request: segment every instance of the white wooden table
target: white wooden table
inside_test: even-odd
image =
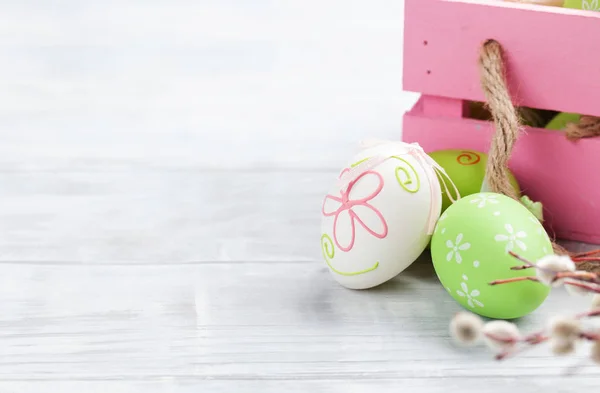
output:
[[[319,206],[337,171],[363,137],[400,138],[401,114],[416,98],[401,91],[402,1],[332,1],[309,4],[305,1],[106,1],[76,0],[53,2],[14,0],[0,3],[0,246],[0,392],[144,392],[462,392],[536,392],[541,387],[553,392],[571,392],[600,386],[600,369],[580,357],[555,360],[543,348],[505,363],[495,363],[484,349],[458,349],[448,340],[448,321],[459,308],[439,285],[426,257],[390,283],[369,291],[347,291],[333,282],[319,256]],[[570,312],[587,306],[557,292],[534,314],[518,323],[527,330],[558,309]]]

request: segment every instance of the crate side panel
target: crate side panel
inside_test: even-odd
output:
[[[406,0],[404,44],[404,89],[425,94],[476,101],[485,101],[481,88],[477,61],[481,45],[488,39],[495,39],[501,43],[506,53],[507,72],[511,93],[517,105],[600,116],[600,107],[597,103],[600,89],[600,13],[554,7],[533,6],[514,3],[487,3],[447,0]]]
[[[524,133],[516,143],[510,162],[510,168],[517,178],[525,193],[535,200],[541,201],[544,205],[546,222],[558,238],[600,244],[600,182],[596,181],[598,177],[596,168],[600,168],[600,140],[594,139],[582,140],[576,143],[567,141],[562,133],[530,128],[526,128]],[[467,119],[444,119],[427,117],[414,113],[404,115],[403,140],[407,142],[418,142],[428,152],[447,149],[464,149],[487,152],[493,132],[493,125],[487,122]]]

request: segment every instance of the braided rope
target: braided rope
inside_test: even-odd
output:
[[[511,197],[515,200],[520,201],[519,196],[509,182],[508,171],[508,163],[515,143],[519,136],[521,128],[518,112],[513,104],[509,93],[505,76],[503,53],[501,45],[496,40],[487,40],[482,47],[479,59],[481,85],[495,124],[496,130],[491,143],[486,172],[486,178],[487,186],[491,191]],[[554,253],[561,255],[571,255],[568,251],[557,243],[553,242]],[[578,129],[583,128],[588,130],[600,124],[600,119],[594,118],[587,127],[585,121]],[[580,269],[591,271],[598,269],[598,264],[593,263],[579,265]],[[572,131],[569,135],[575,138],[576,132]]]

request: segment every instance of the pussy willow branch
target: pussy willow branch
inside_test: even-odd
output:
[[[588,257],[596,255],[600,257],[600,249],[595,249],[597,250],[592,250],[590,251],[573,254],[574,259],[575,258]]]
[[[556,273],[553,282],[561,279],[568,278],[580,280],[591,283],[600,284],[600,276],[595,273],[584,271],[578,271],[580,270],[572,272],[560,272]],[[524,264],[519,266],[511,267],[511,270],[523,270],[533,268],[552,273],[554,272],[547,270],[536,265],[530,261],[513,252],[514,251],[509,251],[509,255],[513,256],[516,259],[524,263]],[[600,253],[600,250],[595,250],[584,254],[594,255],[592,254]],[[536,279],[531,281],[537,281]]]
[[[495,280],[488,284],[493,286],[496,285],[511,283],[523,281],[528,281],[539,282],[539,278],[532,276],[526,276],[522,277],[516,277],[507,279],[503,279]]]
[[[499,353],[495,356],[496,360],[503,360],[511,356],[513,356],[526,350],[534,347],[534,346],[548,341],[550,337],[544,333],[544,329],[527,335],[518,340],[511,339],[505,340],[503,338],[486,335],[491,339],[510,344],[519,342],[527,345],[514,349],[509,349]],[[600,316],[600,309],[594,309],[589,311],[576,314],[573,318],[578,320],[593,317]],[[600,341],[600,335],[595,333],[581,332],[579,337],[591,341]]]
[[[550,269],[541,267],[513,252],[509,250],[509,255],[525,264],[511,267],[511,270],[519,270],[534,269],[549,273],[553,276],[549,284],[553,284],[560,280],[563,280],[562,284],[576,287],[584,289],[589,292],[600,293],[600,276],[595,273],[578,270],[574,271],[556,272]],[[521,277],[514,277],[506,279],[502,279],[494,280],[488,284],[492,286],[525,281],[540,282],[540,279],[536,276],[523,276]],[[600,251],[593,251],[585,254],[593,254]]]

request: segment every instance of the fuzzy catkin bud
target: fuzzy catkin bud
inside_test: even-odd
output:
[[[550,286],[548,285],[558,286],[562,284],[561,280],[554,281],[556,273],[563,272],[572,272],[576,270],[575,264],[569,256],[547,255],[536,262],[536,275],[539,281],[544,284]]]
[[[595,363],[600,364],[600,341],[596,341],[592,346],[591,351],[591,358]]]
[[[569,341],[574,341],[578,339],[581,331],[581,323],[578,319],[562,317],[557,317],[552,320],[550,324],[550,333],[552,338]]]
[[[460,312],[455,315],[450,324],[450,332],[455,341],[459,343],[467,346],[476,344],[480,340],[483,326],[483,321],[476,315],[466,312]]]
[[[550,345],[551,349],[554,354],[560,356],[566,355],[575,352],[575,341],[566,339],[556,338],[552,338]]]
[[[600,294],[595,294],[593,297],[591,304],[591,308],[594,309],[600,309]]]
[[[497,352],[508,351],[515,347],[521,338],[520,332],[515,324],[505,321],[497,320],[486,323],[483,328],[484,341],[489,348]]]

